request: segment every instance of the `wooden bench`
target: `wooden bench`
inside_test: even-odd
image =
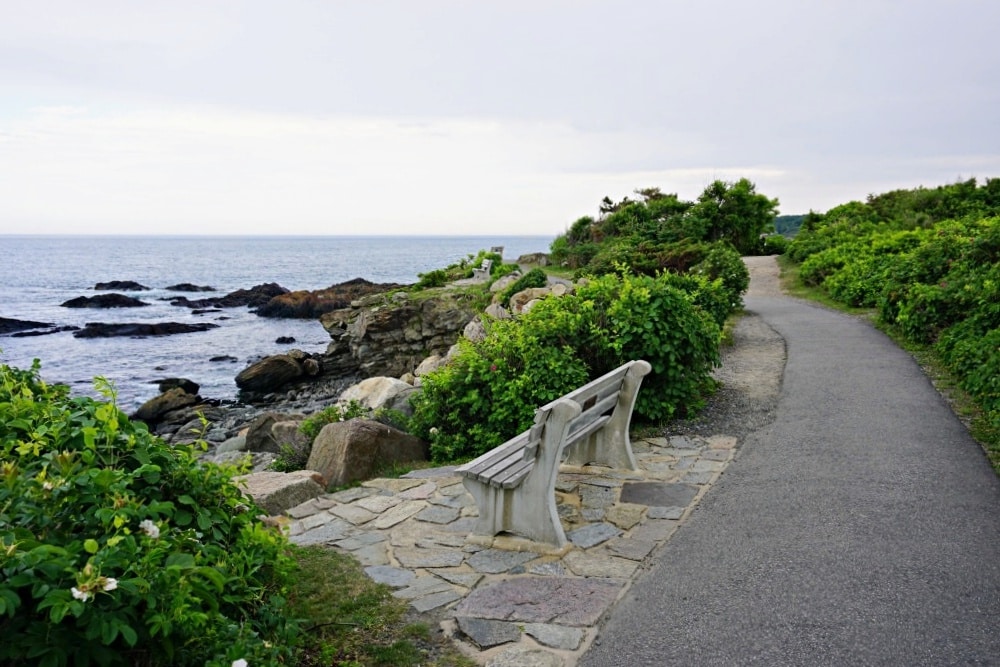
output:
[[[636,359],[538,409],[532,427],[496,448],[456,469],[478,506],[480,516],[472,533],[489,536],[505,531],[560,547],[566,545],[566,538],[557,514],[555,499],[555,484],[560,462],[565,454],[566,463],[577,465],[597,464],[617,468],[637,469],[629,437],[631,416],[642,378],[652,370],[648,362]]]
[[[490,279],[492,267],[492,260],[488,259],[484,259],[480,268],[473,268],[473,278],[476,279],[485,281]]]

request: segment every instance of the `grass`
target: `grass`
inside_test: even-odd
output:
[[[446,639],[436,635],[427,624],[411,619],[406,602],[392,597],[389,587],[374,582],[367,577],[358,563],[351,557],[323,547],[293,547],[293,555],[299,567],[295,583],[289,594],[289,613],[294,617],[307,619],[298,665],[309,667],[349,666],[354,667],[417,667],[467,667],[473,664]]]
[[[980,444],[996,472],[1000,475],[1000,429],[991,424],[985,413],[972,397],[960,387],[958,377],[950,371],[932,346],[915,343],[907,339],[893,327],[887,325],[879,320],[874,309],[850,307],[833,299],[820,288],[804,285],[799,276],[799,265],[784,256],[778,256],[782,289],[789,295],[809,300],[833,309],[870,320],[873,324],[891,338],[902,349],[910,353],[925,374],[951,407],[956,416],[965,424],[972,437]]]

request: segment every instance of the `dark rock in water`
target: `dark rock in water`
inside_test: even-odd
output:
[[[93,288],[95,290],[111,290],[134,291],[146,291],[151,289],[134,281],[110,281],[108,282],[97,283]]]
[[[220,309],[216,308],[204,308],[200,309],[194,309],[190,312],[195,315],[198,315],[224,312]]]
[[[267,392],[275,390],[290,381],[303,375],[304,371],[299,362],[289,354],[283,354],[267,357],[251,365],[239,373],[235,379],[238,388],[243,391],[256,392]]]
[[[178,284],[172,285],[165,288],[167,290],[185,292],[211,292],[216,291],[216,288],[209,286],[200,286],[189,283],[180,283]]]
[[[54,324],[41,322],[20,320],[11,318],[0,317],[0,335],[5,335],[21,331],[35,329],[50,328],[55,326]]]
[[[221,307],[226,308],[247,306],[251,308],[260,307],[276,296],[287,293],[290,291],[276,283],[268,283],[255,286],[249,290],[243,289],[232,292],[222,297],[215,297],[193,300],[186,297],[179,297],[171,300],[171,305],[187,307],[192,309],[199,308],[210,308]]]
[[[280,344],[291,344],[296,342],[296,338],[289,336],[279,336],[275,341],[275,343]]]
[[[85,338],[124,336],[138,337],[170,335],[205,331],[217,327],[218,325],[207,323],[189,324],[173,322],[163,323],[122,323],[118,324],[100,323],[86,323],[85,328],[73,333],[74,337]]]
[[[150,305],[138,299],[124,295],[115,293],[86,297],[82,296],[67,301],[61,304],[62,307],[75,308],[116,308],[139,307]]]
[[[154,423],[158,421],[167,413],[197,402],[197,396],[187,393],[181,387],[176,387],[151,399],[138,408],[132,418],[149,423]]]
[[[238,360],[237,358],[232,356],[226,355],[218,355],[220,356],[215,356],[209,359],[210,362],[237,362]]]
[[[189,379],[183,378],[166,378],[161,380],[152,382],[158,384],[159,392],[164,393],[173,388],[179,388],[189,394],[197,395],[200,389],[200,385]]]
[[[33,330],[17,332],[10,335],[12,338],[40,336],[64,332],[78,331],[81,328],[71,325],[64,325],[66,326],[54,327],[43,330]]]
[[[361,278],[357,278],[346,282],[333,285],[321,290],[288,292],[274,297],[256,309],[256,314],[263,317],[314,319],[327,312],[348,307],[355,300],[371,295],[399,289],[406,286],[395,283],[376,284]]]

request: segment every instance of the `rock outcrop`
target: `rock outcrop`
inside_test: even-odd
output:
[[[21,320],[10,318],[0,317],[0,335],[8,335],[18,332],[39,329],[45,329],[55,327],[53,323],[46,323],[34,321]]]
[[[268,516],[277,516],[289,509],[320,495],[325,491],[320,474],[310,470],[303,470],[290,473],[268,471],[239,476],[233,479],[238,485]]]
[[[244,307],[256,308],[262,306],[276,296],[288,293],[289,290],[275,283],[264,283],[248,289],[240,289],[221,297],[213,297],[201,299],[189,299],[183,296],[170,299],[171,305],[187,307],[193,309],[211,308],[218,307],[224,308],[237,307]]]
[[[103,291],[111,290],[130,291],[147,291],[151,289],[134,281],[119,281],[115,280],[115,281],[97,283],[93,288],[94,290]]]
[[[413,386],[401,380],[389,377],[377,376],[365,380],[346,389],[340,396],[340,402],[345,403],[356,400],[369,410],[376,410],[394,403],[400,394],[408,395],[414,391]]]
[[[219,326],[211,323],[203,323],[191,324],[171,322],[163,323],[86,323],[84,328],[73,332],[73,337],[84,338],[109,337],[121,336],[134,337],[161,336],[206,331]]]
[[[153,425],[158,422],[168,413],[177,409],[195,404],[198,400],[198,396],[187,392],[181,387],[173,387],[146,402],[135,411],[133,418]]]
[[[239,373],[235,379],[238,388],[243,392],[248,392],[252,394],[262,394],[272,392],[282,387],[293,380],[304,377],[315,377],[322,371],[322,365],[320,361],[300,350],[293,350],[285,354],[272,355],[252,364]]]
[[[381,423],[363,419],[353,419],[346,422],[336,422],[325,425],[314,441],[306,468],[318,471],[324,478],[327,488],[338,486],[373,477],[379,469],[391,464],[427,460],[428,446],[418,438]]]
[[[216,288],[209,286],[201,286],[190,283],[180,283],[166,287],[165,289],[170,291],[189,292],[211,292],[216,291]]]
[[[60,304],[62,307],[73,308],[127,308],[148,306],[149,304],[138,299],[117,293],[110,293],[88,297],[82,296],[71,299]]]
[[[374,294],[379,294],[404,287],[405,286],[395,283],[378,284],[359,278],[333,285],[322,290],[308,291],[295,291],[276,296],[255,310],[256,314],[265,317],[314,319],[328,312],[349,307],[356,300]]]

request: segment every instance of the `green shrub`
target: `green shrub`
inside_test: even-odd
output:
[[[720,242],[712,245],[705,257],[701,262],[691,268],[691,273],[705,276],[710,280],[721,279],[734,309],[742,305],[742,295],[748,290],[750,279],[749,272],[738,251],[729,242]]]
[[[324,426],[330,423],[346,421],[354,418],[367,416],[369,411],[363,404],[356,400],[351,400],[347,403],[330,406],[306,418],[299,426],[299,432],[311,439],[315,439]]]
[[[764,238],[760,254],[765,255],[782,255],[787,251],[789,243],[789,239],[779,234],[770,234]]]
[[[447,273],[442,269],[435,269],[425,273],[418,274],[419,281],[414,286],[418,289],[427,289],[441,287],[448,283],[449,277]]]
[[[548,284],[548,276],[541,268],[533,268],[527,273],[519,278],[503,291],[499,299],[500,303],[507,306],[511,297],[515,294],[526,289],[543,287]]]
[[[660,421],[698,405],[704,392],[711,386],[709,371],[718,361],[719,326],[708,313],[694,303],[695,297],[671,283],[678,278],[665,274],[657,277],[605,275],[578,286],[574,294],[544,299],[517,320],[488,321],[486,338],[480,342],[460,341],[460,351],[449,364],[423,377],[422,390],[414,399],[413,432],[431,442],[432,458],[440,462],[475,456],[498,445],[530,426],[535,409],[631,359],[649,360],[654,372],[645,379],[635,410],[640,416]],[[692,279],[708,289],[704,279]]]
[[[251,664],[275,664],[288,658],[296,629],[283,612],[282,591],[292,569],[282,537],[256,520],[257,510],[231,481],[233,470],[197,463],[192,446],[168,445],[150,434],[143,423],[132,422],[111,403],[69,396],[67,387],[46,385],[38,376],[38,362],[28,372],[0,365],[0,634],[0,664],[226,665],[243,658]],[[113,393],[106,383],[98,386],[113,400]]]

